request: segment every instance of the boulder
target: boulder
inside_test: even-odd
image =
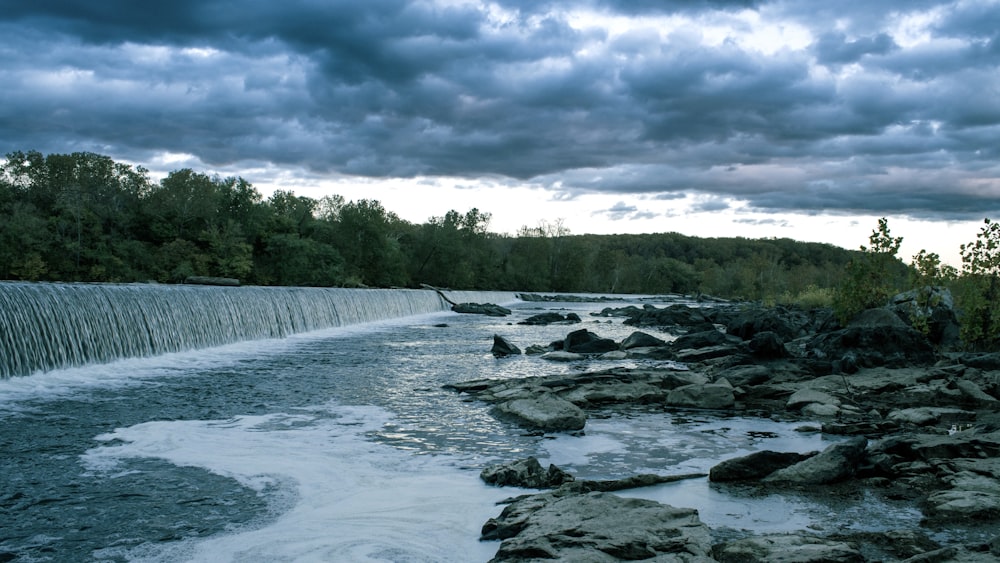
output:
[[[763,332],[773,332],[783,340],[788,341],[804,336],[809,332],[808,328],[811,322],[809,315],[800,311],[779,306],[777,307],[754,307],[746,309],[735,310],[730,313],[721,315],[717,320],[725,325],[728,333],[738,337],[743,340],[750,340],[757,334]]]
[[[745,387],[757,385],[767,382],[772,377],[772,370],[765,366],[761,365],[744,365],[742,366],[737,366],[720,371],[718,376],[727,380],[735,387]]]
[[[548,469],[544,469],[536,458],[530,457],[525,459],[503,464],[492,465],[484,469],[479,477],[488,484],[496,486],[510,486],[535,489],[554,488],[566,483],[574,481],[574,477],[551,463]]]
[[[623,350],[629,350],[634,348],[657,347],[666,345],[666,342],[649,334],[639,331],[635,331],[622,341],[620,348]]]
[[[570,313],[565,316],[559,313],[552,312],[548,312],[532,316],[518,323],[520,325],[545,325],[557,323],[562,323],[569,324],[582,322],[582,319],[575,313]]]
[[[709,475],[710,481],[718,482],[741,481],[753,481],[761,479],[780,469],[788,467],[809,458],[810,454],[787,453],[765,450],[745,456],[724,461],[711,468]]]
[[[753,356],[760,359],[775,359],[785,357],[787,354],[782,337],[778,333],[771,331],[761,331],[754,334],[749,343],[749,348]]]
[[[864,458],[867,444],[867,438],[859,437],[832,445],[820,453],[807,459],[783,469],[774,472],[764,479],[765,482],[789,482],[801,484],[828,484],[848,479],[854,475],[860,462]]]
[[[521,498],[508,505],[497,518],[489,520],[482,529],[481,540],[503,540],[492,562],[520,562],[542,560],[608,562],[627,560],[657,560],[695,563],[712,561],[710,530],[700,521],[696,509],[677,508],[646,499],[624,498],[608,493],[562,494],[558,491]]]
[[[808,354],[812,357],[839,363],[846,358],[846,363],[852,367],[844,371],[849,374],[860,368],[869,368],[883,366],[895,368],[932,365],[936,360],[935,351],[925,336],[912,328],[893,324],[881,324],[872,326],[854,326],[813,337],[805,346]],[[889,313],[899,323],[899,319]]]
[[[689,384],[674,389],[667,395],[666,404],[675,407],[709,409],[728,409],[734,407],[735,399],[733,388],[729,385],[719,384]]]
[[[518,423],[527,427],[547,431],[576,431],[584,428],[586,421],[586,414],[574,404],[551,393],[544,393],[532,398],[517,399],[500,403],[496,408],[500,414],[515,419]]]
[[[926,327],[928,339],[935,345],[948,348],[957,345],[960,340],[960,326],[954,306],[954,300],[950,292],[947,288],[935,286],[927,286],[896,295],[890,301],[888,308],[908,325],[915,327]]]
[[[822,391],[809,388],[805,388],[797,391],[790,396],[786,403],[786,407],[790,410],[797,410],[802,408],[807,405],[815,403],[838,406],[841,404],[840,400]]]
[[[847,563],[862,562],[866,560],[855,544],[839,540],[819,537],[806,534],[770,534],[722,543],[714,548],[713,554],[716,560],[722,563]]]
[[[474,303],[460,303],[452,306],[451,310],[457,313],[476,314],[498,317],[504,317],[511,314],[511,310],[495,304],[487,303],[482,304]]]
[[[585,329],[582,329],[569,333],[564,340],[563,350],[568,352],[580,354],[599,354],[619,349],[618,344],[613,340],[601,337]]]
[[[510,342],[504,337],[495,334],[493,338],[494,340],[491,352],[495,357],[499,358],[514,355],[520,355],[522,352],[518,347]]]
[[[723,344],[729,342],[727,336],[719,330],[712,329],[710,330],[687,334],[680,336],[671,343],[671,347],[675,350],[694,349],[700,349]]]
[[[886,419],[899,424],[907,424],[917,426],[925,426],[937,424],[943,421],[949,422],[956,421],[965,421],[974,420],[975,413],[954,408],[934,407],[917,407],[913,408],[901,409],[892,411],[887,415]]]
[[[633,308],[627,311],[621,311],[627,314],[629,318],[624,321],[625,325],[636,326],[670,327],[675,326],[687,327],[701,325],[709,321],[705,314],[705,309],[698,307],[691,307],[679,304],[675,304],[662,309],[658,309],[652,306],[647,306],[640,310]]]

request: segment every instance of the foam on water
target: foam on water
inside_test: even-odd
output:
[[[498,543],[476,541],[483,522],[500,512],[495,503],[522,490],[489,488],[479,480],[477,471],[458,467],[455,457],[416,456],[367,439],[366,434],[377,431],[393,419],[386,411],[375,407],[324,406],[298,412],[212,421],[154,421],[116,430],[96,438],[105,444],[87,451],[81,459],[90,471],[102,472],[113,478],[120,462],[129,458],[158,458],[180,466],[196,466],[236,480],[262,494],[274,495],[281,512],[259,526],[198,540],[183,541],[165,546],[149,543],[127,550],[102,550],[101,557],[123,556],[138,561],[486,561],[495,553]]]

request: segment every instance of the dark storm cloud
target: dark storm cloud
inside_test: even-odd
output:
[[[643,194],[663,200],[700,193],[700,209],[729,208],[734,198],[757,210],[901,213],[924,217],[972,217],[1000,210],[1000,34],[1000,9],[994,1],[856,0],[825,4],[801,1],[500,1],[495,4],[399,0],[254,2],[186,1],[151,4],[41,0],[33,2],[0,1],[0,150],[91,151],[143,163],[164,152],[190,154],[210,165],[238,170],[245,163],[369,177],[451,176],[531,183],[557,191],[564,199],[588,192]],[[612,218],[641,219],[643,211],[617,206],[602,212]],[[769,47],[784,30],[798,30],[807,38]],[[600,18],[635,18],[614,28]]]

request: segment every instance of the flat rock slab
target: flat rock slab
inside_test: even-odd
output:
[[[608,493],[567,494],[558,491],[520,498],[506,507],[498,518],[490,519],[483,528],[482,540],[503,540],[492,562],[567,561],[595,562],[615,562],[623,560],[645,560],[707,563],[712,561],[710,530],[700,521],[696,509],[678,508],[645,499],[624,498]]]
[[[725,543],[716,547],[714,554],[716,560],[722,563],[847,563],[864,562],[864,558],[856,546],[847,542],[802,534],[789,534],[787,535],[764,535]]]
[[[518,399],[497,404],[496,409],[501,415],[513,418],[520,424],[528,427],[545,431],[573,431],[582,430],[585,426],[587,417],[583,410],[572,403],[549,392],[532,398]]]

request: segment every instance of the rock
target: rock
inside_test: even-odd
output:
[[[809,388],[805,388],[795,392],[788,399],[785,406],[790,410],[797,410],[809,404],[815,403],[838,406],[841,404],[840,400],[822,391]]]
[[[784,341],[778,333],[771,331],[762,331],[754,334],[749,343],[749,349],[754,357],[762,359],[775,359],[785,357],[787,352],[784,346]]]
[[[629,350],[634,348],[657,347],[666,345],[666,342],[649,334],[639,331],[635,331],[622,341],[620,348],[623,350]]]
[[[562,351],[552,351],[541,354],[540,358],[545,360],[561,362],[581,361],[586,357],[580,354]]]
[[[772,377],[772,371],[768,367],[760,365],[745,365],[732,367],[719,372],[719,377],[723,377],[729,381],[735,387],[745,387],[758,385],[766,382]]]
[[[648,306],[640,310],[633,308],[625,313],[629,318],[625,320],[624,324],[632,326],[643,326],[666,327],[678,326],[687,327],[699,325],[709,322],[705,314],[705,309],[698,307],[689,307],[685,305],[675,304],[662,309]]]
[[[526,348],[524,352],[527,355],[542,355],[551,351],[546,347],[537,344],[535,345],[531,345]]]
[[[763,332],[773,332],[785,341],[796,339],[807,334],[811,320],[805,312],[780,307],[754,307],[735,311],[731,314],[722,316],[719,321],[726,325],[727,332],[744,340],[750,340],[757,334]]]
[[[512,355],[519,355],[522,353],[520,349],[503,337],[495,334],[494,337],[494,342],[491,350],[493,355],[498,358],[505,357]]]
[[[586,414],[574,404],[551,393],[545,393],[533,398],[516,399],[498,404],[496,408],[499,413],[513,418],[519,423],[528,427],[546,431],[576,431],[584,428],[586,421]]]
[[[556,323],[562,323],[569,324],[582,322],[582,319],[575,313],[570,313],[565,316],[559,313],[552,312],[548,312],[532,316],[518,323],[520,325],[546,325]]]
[[[714,328],[710,330],[687,334],[680,336],[670,344],[674,350],[697,349],[728,343],[730,341],[725,334]]]
[[[666,399],[667,405],[675,407],[711,409],[728,409],[733,407],[736,402],[732,386],[721,384],[692,384],[679,387],[671,390]]]
[[[932,346],[924,335],[909,327],[890,324],[871,326],[854,326],[813,337],[805,346],[807,353],[813,357],[839,361],[848,354],[852,354],[848,363],[852,365],[854,369],[884,366],[896,368],[918,366],[928,366],[936,362],[936,355]],[[888,313],[896,322],[900,322],[898,318]]]
[[[552,488],[574,481],[574,477],[551,463],[546,471],[535,457],[530,457],[526,459],[504,464],[492,465],[486,468],[481,472],[480,477],[485,483],[497,486],[510,486],[535,489]]]
[[[932,493],[926,498],[924,513],[929,519],[941,521],[970,520],[994,520],[1000,517],[1000,482],[993,474],[985,475],[975,471],[961,471],[945,478],[945,482],[953,488]]]
[[[676,354],[676,360],[687,363],[693,363],[705,361],[713,359],[736,355],[742,351],[740,347],[729,344],[724,344],[716,346],[711,346],[704,348],[682,350]]]
[[[810,403],[801,409],[801,415],[809,417],[823,419],[834,419],[839,417],[843,411],[838,405],[830,404]]]
[[[598,359],[605,360],[623,360],[628,358],[629,356],[627,352],[620,350],[616,350],[608,352],[601,355]]]
[[[909,424],[917,426],[926,426],[939,423],[943,420],[971,420],[975,418],[975,413],[954,408],[930,407],[917,407],[891,411],[885,419],[900,424]]]
[[[710,531],[699,519],[695,509],[673,507],[645,499],[624,498],[608,493],[597,492],[562,496],[557,492],[530,496],[517,500],[505,508],[499,517],[487,522],[482,531],[481,540],[503,540],[492,562],[518,562],[546,560],[596,562],[645,559],[696,563],[712,561]]]
[[[869,328],[882,327],[887,327],[906,328],[908,325],[897,315],[887,308],[875,308],[865,310],[859,313],[848,322],[848,328],[853,327]]]
[[[966,379],[960,379],[955,381],[956,388],[972,401],[989,404],[995,404],[999,400],[984,392],[980,386],[974,382]]]
[[[722,563],[848,563],[861,562],[865,560],[861,553],[854,544],[838,540],[823,538],[805,534],[774,534],[751,537],[723,543],[715,547],[713,554],[716,560]]]
[[[828,484],[844,480],[853,476],[857,469],[859,463],[864,457],[868,439],[858,437],[830,446],[822,452],[803,461],[773,473],[764,479],[765,482],[789,482],[803,484]]]
[[[912,327],[925,326],[927,331],[928,339],[935,345],[948,348],[958,344],[960,340],[960,327],[954,306],[954,300],[950,292],[947,288],[935,286],[928,286],[895,295],[891,300],[888,308],[907,324]]]
[[[568,352],[580,354],[599,354],[619,349],[618,344],[613,340],[601,337],[585,329],[582,329],[572,332],[567,335],[564,341],[563,350]]]
[[[751,481],[761,479],[780,469],[788,467],[809,458],[811,454],[786,453],[765,450],[745,456],[724,461],[711,468],[709,475],[710,481],[718,482],[741,481]]]
[[[503,317],[511,314],[511,310],[495,304],[487,303],[483,304],[471,303],[460,303],[452,306],[451,310],[457,313],[476,314],[498,317]]]

